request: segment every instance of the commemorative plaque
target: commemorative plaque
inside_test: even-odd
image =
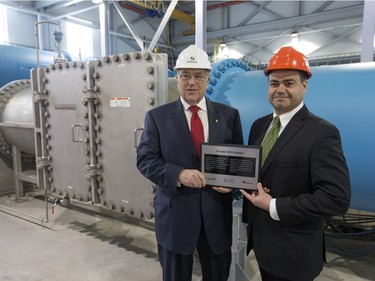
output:
[[[238,145],[215,144],[203,143],[201,145],[201,165],[202,173],[206,176],[206,185],[256,190],[259,176],[260,158],[260,146]]]

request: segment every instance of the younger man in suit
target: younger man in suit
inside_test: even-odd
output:
[[[311,281],[320,274],[325,260],[323,221],[325,217],[346,213],[350,203],[350,185],[349,174],[342,148],[340,134],[335,126],[310,112],[303,101],[311,74],[307,59],[303,54],[290,47],[282,47],[271,59],[265,73],[268,78],[268,98],[274,109],[274,113],[256,120],[252,126],[249,137],[249,145],[262,145],[263,162],[257,191],[251,193],[241,190],[244,196],[243,209],[243,222],[248,224],[248,239],[247,252],[254,250],[263,281],[283,281],[287,280],[302,281]],[[271,129],[273,119],[279,119],[277,126],[276,141],[270,150],[266,152],[266,135]]]

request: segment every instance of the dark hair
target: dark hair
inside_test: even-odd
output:
[[[296,70],[298,73],[300,77],[300,81],[303,82],[308,79],[308,73],[304,71],[300,70]],[[269,74],[273,71],[269,71],[266,75],[268,78],[269,76]]]
[[[301,82],[303,82],[308,79],[308,74],[304,71],[302,71],[298,70],[298,71],[300,78]]]

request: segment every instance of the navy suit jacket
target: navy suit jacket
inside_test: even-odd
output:
[[[199,158],[195,150],[194,145],[181,101],[179,100],[153,109],[146,114],[144,130],[137,151],[137,166],[140,172],[148,179],[157,185],[155,201],[155,229],[157,242],[162,246],[170,251],[185,255],[193,253],[199,237],[201,227],[205,227],[206,234],[212,251],[216,254],[220,254],[232,246],[232,193],[222,194],[207,186],[201,189],[195,189],[183,186],[177,187],[177,179],[182,169],[200,169],[200,163]],[[207,110],[209,126],[209,143],[243,144],[243,134],[238,110],[223,104],[207,101]]]
[[[253,248],[260,267],[269,272],[289,280],[311,280],[317,276],[322,269],[325,256],[323,222],[324,218],[331,216],[346,213],[350,203],[350,185],[349,174],[342,148],[340,134],[336,127],[324,120],[314,115],[305,106],[298,111],[285,128],[274,145],[261,169],[260,180],[264,187],[270,188],[270,193],[276,200],[276,208],[281,221],[273,220],[268,212],[254,206],[249,201],[244,199],[243,214],[243,221],[249,225],[248,246],[248,252]],[[255,121],[250,131],[249,140],[249,145],[260,145],[272,118],[272,113]]]

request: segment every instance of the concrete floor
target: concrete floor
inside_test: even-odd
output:
[[[35,218],[46,218],[45,202],[33,194],[18,200],[11,196],[0,196],[0,203],[0,281],[68,281],[118,281],[155,281],[162,280],[160,266],[158,262],[155,238],[152,221],[143,221],[118,214],[109,213],[103,210],[99,211],[91,206],[80,203],[71,204],[69,208],[57,205],[52,215],[52,204],[48,204],[49,222],[41,226],[41,221]],[[334,253],[328,251],[328,262],[320,276],[315,280],[324,281],[349,280],[354,281],[375,280],[375,252],[360,259],[350,259],[341,257]],[[250,254],[245,261],[245,271],[250,280],[261,281],[254,255]],[[195,267],[193,281],[200,280],[199,268]]]

